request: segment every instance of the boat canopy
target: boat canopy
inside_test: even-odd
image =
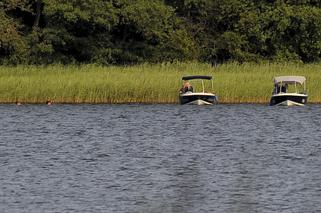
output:
[[[212,76],[206,76],[197,75],[193,76],[186,76],[182,77],[182,80],[187,80],[200,79],[211,80],[212,78]]]
[[[274,78],[274,83],[277,84],[282,82],[283,83],[300,83],[302,85],[306,80],[307,79],[303,76],[279,76]]]

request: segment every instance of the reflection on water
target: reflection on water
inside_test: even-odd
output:
[[[0,212],[238,212],[321,212],[320,200],[321,196],[321,145],[320,141],[321,109],[316,105],[289,108],[285,107],[270,107],[262,105],[220,105],[208,107],[165,105],[54,105],[50,106],[30,105],[19,106],[11,105],[0,105],[2,114],[0,125]]]

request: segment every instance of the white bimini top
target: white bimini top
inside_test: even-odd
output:
[[[307,79],[303,76],[279,76],[274,78],[274,83],[277,84],[282,82],[285,83],[300,83],[302,85],[306,80]]]

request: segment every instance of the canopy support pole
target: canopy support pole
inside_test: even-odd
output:
[[[205,92],[204,81],[202,79],[202,83],[203,93]]]

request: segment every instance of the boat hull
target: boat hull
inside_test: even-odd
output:
[[[180,104],[185,105],[185,104],[192,105],[212,105],[217,103],[218,102],[217,99],[216,95],[215,95],[211,93],[184,93],[186,94],[181,94],[179,98]]]
[[[304,106],[307,102],[308,96],[305,94],[298,94],[294,93],[292,94],[288,94],[284,93],[286,94],[276,94],[271,97],[270,104],[272,106],[276,105],[283,106]]]

